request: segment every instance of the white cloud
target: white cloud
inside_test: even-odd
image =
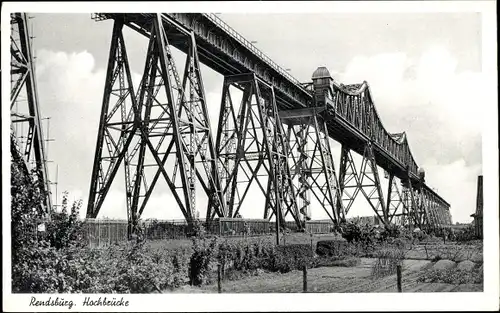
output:
[[[354,57],[343,73],[339,74],[338,80],[343,83],[358,83],[365,80],[370,84],[376,107],[386,128],[390,132],[407,131],[410,147],[418,164],[426,169],[428,185],[436,189],[452,205],[452,214],[455,221],[467,222],[471,220],[469,216],[475,209],[475,184],[478,176],[481,172],[481,114],[485,101],[480,90],[485,77],[479,72],[456,72],[458,61],[446,48],[439,46],[432,46],[422,54],[418,60],[412,60],[402,53],[388,53],[368,57],[360,56]],[[409,71],[412,75],[405,76]]]

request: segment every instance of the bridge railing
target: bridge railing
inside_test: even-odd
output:
[[[209,19],[235,39],[241,44],[263,60],[276,71],[281,75],[285,77],[289,80],[294,83],[299,87],[301,83],[284,69],[276,63],[246,39],[230,26],[227,24],[214,13],[202,14]]]

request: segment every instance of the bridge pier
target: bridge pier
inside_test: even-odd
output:
[[[234,217],[239,214],[250,187],[256,184],[265,197],[264,218],[270,220],[274,214],[280,221],[281,227],[285,227],[285,217],[290,213],[300,228],[301,226],[292,178],[288,161],[288,146],[278,113],[275,99],[274,88],[258,78],[254,73],[234,75],[225,77],[223,88],[216,145],[217,156],[222,183],[222,188],[227,208],[227,217]],[[235,104],[235,88],[239,89],[243,94],[239,108]]]
[[[209,198],[209,207],[221,217],[225,211],[216,165],[216,161],[195,39],[192,33],[185,32],[183,38],[189,47],[186,59],[184,74],[181,80],[172,56],[168,39],[158,14],[152,22],[150,37],[143,76],[137,92],[134,91],[123,33],[123,19],[115,19],[114,23],[99,127],[87,209],[87,218],[96,218],[119,168],[123,162],[125,174],[125,186],[129,232],[134,232],[138,220],[143,212],[160,176],[164,178],[187,222],[191,224],[196,217],[196,185],[200,184]]]
[[[280,111],[280,116],[283,123],[287,124],[287,140],[290,146],[290,150],[289,159],[293,161],[291,167],[292,175],[292,179],[297,178],[297,196],[303,205],[300,209],[300,213],[307,218],[309,207],[309,193],[311,192],[323,208],[331,220],[336,224],[345,216],[343,206],[337,207],[337,202],[340,197],[337,175],[330,147],[328,131],[323,114],[325,109],[320,107],[296,110]],[[296,151],[299,156],[294,156]]]
[[[348,214],[359,192],[361,192],[379,219],[385,226],[390,223],[389,213],[387,209],[387,205],[384,201],[384,197],[380,183],[380,179],[372,148],[372,144],[369,142],[365,145],[363,157],[359,171],[357,170],[349,148],[344,145],[342,147],[339,179],[339,183],[342,196],[342,200],[345,204],[345,213]]]

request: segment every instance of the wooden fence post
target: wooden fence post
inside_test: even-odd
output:
[[[401,265],[397,265],[397,286],[398,292],[402,292],[402,280]]]
[[[305,264],[303,267],[303,292],[306,293],[307,293],[307,267]]]
[[[221,264],[219,264],[217,265],[218,269],[218,293],[222,293],[221,278]]]

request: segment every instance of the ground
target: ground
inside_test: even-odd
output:
[[[392,275],[378,279],[371,279],[371,267],[375,259],[363,258],[358,266],[349,268],[343,267],[322,267],[308,270],[308,292],[319,293],[345,293],[376,292],[397,292],[397,282],[396,275]],[[303,292],[303,271],[293,271],[285,274],[273,273],[263,273],[256,276],[252,276],[237,280],[229,281],[223,281],[222,293],[298,293]],[[402,292],[482,292],[482,286],[474,284],[460,285],[437,283],[416,283],[420,271],[433,264],[427,260],[405,260],[402,276]],[[200,287],[185,286],[170,292],[177,293],[217,293],[217,283]]]
[[[480,292],[484,287],[480,284],[462,284],[458,285],[441,283],[427,283],[417,282],[417,278],[427,269],[431,268],[439,260],[453,260],[457,264],[464,260],[469,260],[481,265],[483,257],[482,243],[462,244],[435,240],[416,244],[406,252],[403,268],[402,279],[402,292]],[[371,276],[372,266],[377,259],[371,258],[362,258],[360,264],[354,267],[321,267],[308,269],[308,292],[323,293],[389,292],[397,292],[397,283],[396,274],[376,279]],[[222,293],[280,293],[303,292],[303,271],[293,271],[287,274],[259,272],[254,275],[232,280],[223,280],[222,287]],[[310,243],[315,250],[316,244],[319,240],[340,239],[330,235],[316,235],[312,236],[301,234],[288,234],[281,243],[291,244],[298,243]],[[164,291],[170,293],[218,293],[217,283],[209,285],[200,287],[184,286],[172,291]],[[151,243],[157,245],[161,245],[165,247],[176,247],[189,243],[185,241],[175,241]],[[228,240],[274,240],[273,236],[257,238],[231,238]]]

